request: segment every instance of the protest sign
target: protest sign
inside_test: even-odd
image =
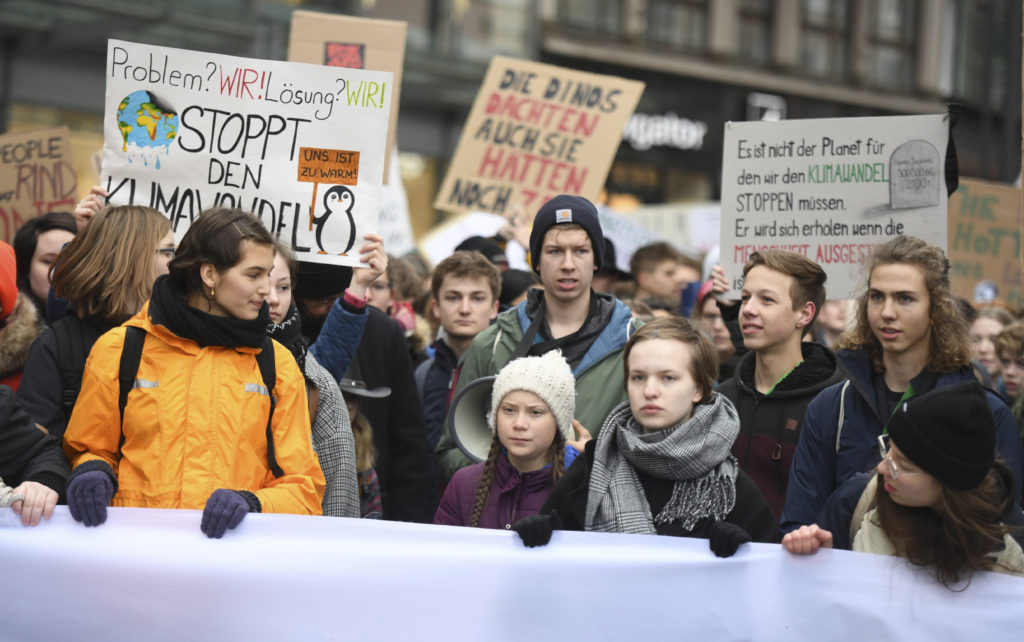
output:
[[[77,178],[72,159],[69,131],[66,127],[0,136],[0,240],[11,242],[18,228],[25,222],[49,211],[72,211],[77,201]]]
[[[1022,295],[1021,250],[1021,193],[1019,188],[973,179],[960,179],[959,188],[949,199],[948,254],[951,264],[951,282],[954,295],[976,303],[986,303],[996,299],[1015,309],[1024,307]]]
[[[722,190],[721,263],[735,295],[742,286],[742,267],[752,252],[774,247],[796,251],[821,264],[828,276],[828,298],[852,298],[860,282],[858,267],[874,245],[901,234],[913,235],[946,249],[947,191],[943,175],[949,125],[945,115],[909,116],[726,123],[724,139]]]
[[[111,40],[108,44],[102,185],[110,192],[110,203],[147,205],[169,216],[177,240],[201,211],[215,206],[236,207],[255,213],[273,234],[291,243],[299,260],[358,266],[357,243],[366,232],[376,232],[388,117],[393,81],[390,73],[275,61],[256,60]]]
[[[384,173],[384,183],[390,182],[390,159],[396,144],[397,124],[407,28],[407,22],[354,17],[300,10],[293,11],[288,54],[289,61],[377,71],[387,71],[393,73],[393,89],[390,93],[390,119],[388,127]]]
[[[519,203],[530,213],[552,197],[562,193],[579,195],[594,201],[598,200],[626,123],[635,108],[645,85],[641,82],[505,57],[493,57],[467,120],[451,164],[433,206],[451,212],[482,211],[503,214]]]

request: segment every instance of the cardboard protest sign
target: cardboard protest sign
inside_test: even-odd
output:
[[[948,123],[945,115],[908,116],[729,123],[725,124],[722,187],[721,264],[732,284],[734,297],[742,286],[742,267],[752,252],[774,247],[796,251],[819,263],[827,273],[828,298],[852,298],[860,284],[859,265],[875,245],[901,233],[915,236],[946,249],[947,192],[944,176],[944,162],[948,138]]]
[[[435,208],[455,212],[481,210],[501,214],[520,203],[529,213],[560,192],[579,195],[594,201],[599,197],[626,123],[635,108],[645,85],[641,82],[505,57],[493,57],[465,125],[451,164],[434,204]]]
[[[392,81],[390,73],[233,57],[111,40],[108,45],[102,184],[109,192],[111,203],[147,205],[166,214],[179,241],[192,220],[202,211],[214,206],[237,207],[257,214],[272,233],[291,243],[299,260],[357,266],[359,238],[376,230]]]
[[[996,299],[1015,309],[1024,307],[1022,295],[1021,248],[1021,193],[1019,188],[973,179],[960,179],[959,187],[949,200],[948,242],[949,246],[948,255],[951,262],[951,282],[954,295],[976,303],[985,303]]]
[[[390,182],[389,159],[396,144],[397,124],[407,28],[407,22],[354,17],[298,10],[293,12],[288,53],[288,61],[388,72],[393,73],[393,87],[390,93],[390,118],[386,143],[387,157],[384,168],[384,183]]]
[[[24,222],[50,211],[72,211],[77,201],[77,178],[72,160],[69,130],[65,127],[0,136],[0,239],[10,242],[18,229]]]

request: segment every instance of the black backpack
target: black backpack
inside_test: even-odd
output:
[[[135,385],[137,373],[145,340],[146,333],[143,329],[127,325],[119,369],[119,408],[122,424],[128,395]],[[272,430],[272,420],[276,404],[273,392],[276,379],[276,367],[273,340],[269,336],[265,338],[261,351],[255,357],[270,400],[270,411],[268,415],[266,430],[268,466],[275,477],[280,477],[284,474],[276,461]],[[124,436],[122,431],[121,442],[123,446]],[[81,377],[79,374],[79,386]]]
[[[62,386],[61,403],[66,424],[70,420],[71,414],[81,389],[82,377],[87,356],[92,346],[105,330],[92,323],[86,321],[73,314],[69,314],[51,326],[57,345],[57,364]]]

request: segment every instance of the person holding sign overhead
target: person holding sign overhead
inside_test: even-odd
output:
[[[205,211],[188,229],[168,267],[169,274],[156,279],[150,301],[131,320],[98,338],[86,364],[80,394],[66,431],[64,449],[74,468],[67,489],[71,517],[91,527],[105,522],[108,506],[202,509],[201,529],[208,537],[218,538],[239,525],[248,512],[275,512],[320,515],[325,479],[312,448],[304,378],[290,352],[267,336],[270,274],[274,264],[274,239],[255,216],[240,210],[217,208]]]
[[[865,264],[866,290],[858,299],[855,325],[840,341],[839,359],[849,378],[824,390],[808,405],[792,465],[780,526],[783,533],[814,523],[824,503],[840,484],[878,463],[877,436],[887,434],[891,415],[903,402],[930,391],[973,379],[967,325],[950,291],[950,263],[942,250],[915,237],[898,236],[876,248]],[[996,455],[1004,460],[1015,478],[1012,496],[1019,502],[1022,458],[1020,438],[1012,415],[1003,400],[986,390],[986,399],[996,424]]]

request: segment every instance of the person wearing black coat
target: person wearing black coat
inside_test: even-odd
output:
[[[7,386],[0,386],[0,476],[4,483],[13,486],[15,495],[22,495],[22,500],[16,501],[10,506],[19,514],[23,525],[38,525],[40,518],[49,519],[56,504],[65,501],[65,485],[70,472],[68,461],[61,452],[59,439],[38,428],[27,414],[17,403],[13,390]]]

